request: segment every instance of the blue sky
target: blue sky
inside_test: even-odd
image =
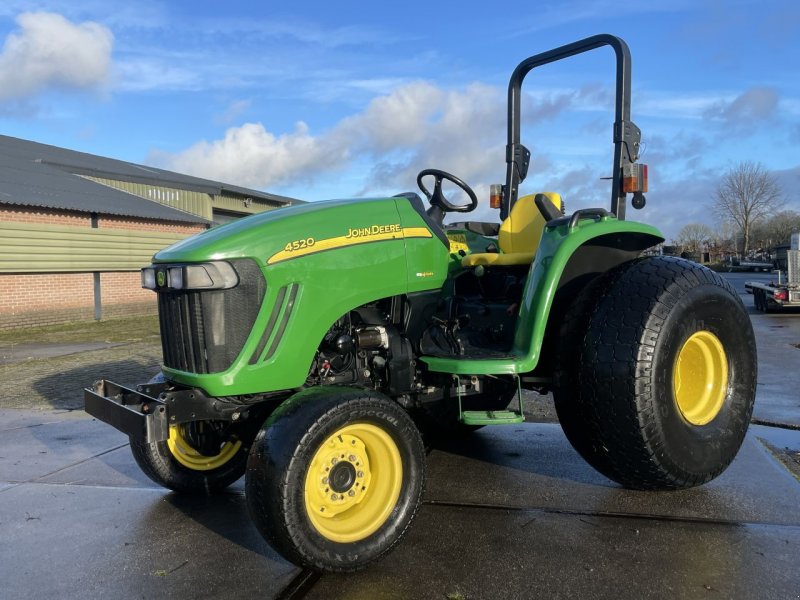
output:
[[[394,193],[415,189],[415,172],[428,166],[449,170],[473,185],[484,200],[489,184],[504,180],[506,85],[513,67],[525,57],[596,33],[612,33],[627,40],[633,55],[633,119],[643,131],[651,182],[647,208],[628,217],[659,225],[670,238],[687,222],[714,224],[711,208],[716,183],[725,170],[744,160],[760,161],[779,178],[789,208],[800,211],[800,4],[794,0],[686,1],[623,3],[604,0],[485,3],[272,2],[58,1],[5,0],[0,9],[0,133],[125,160],[158,166],[308,200]],[[561,191],[570,208],[608,205],[611,152],[613,52],[603,49],[534,71],[525,82],[523,142],[533,151],[532,169],[522,191]],[[482,205],[475,217],[494,221],[497,215]]]

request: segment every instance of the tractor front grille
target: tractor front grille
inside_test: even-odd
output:
[[[266,283],[257,264],[249,259],[230,261],[239,276],[239,283],[236,287],[224,290],[158,291],[158,307],[164,365],[170,368],[199,374],[220,372],[229,368],[241,351],[255,321],[266,292]]]

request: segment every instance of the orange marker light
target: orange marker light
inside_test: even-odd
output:
[[[648,191],[648,169],[647,165],[641,164],[628,164],[623,166],[622,172],[623,178],[623,192],[630,193],[640,192],[644,193]]]
[[[490,208],[497,209],[501,208],[502,202],[502,184],[490,184]]]

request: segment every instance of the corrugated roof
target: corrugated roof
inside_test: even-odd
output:
[[[0,204],[13,204],[165,220],[199,223],[209,223],[205,219],[120,190],[113,189],[79,176],[84,175],[204,192],[218,195],[225,191],[260,199],[280,206],[292,203],[293,199],[155,168],[70,150],[12,137],[0,135]]]

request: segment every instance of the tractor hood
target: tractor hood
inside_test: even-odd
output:
[[[178,242],[157,253],[154,258],[154,263],[177,262],[194,262],[242,258],[253,258],[262,265],[278,253],[296,247],[295,252],[314,246],[318,242],[332,237],[347,236],[349,231],[374,226],[398,224],[399,216],[394,199],[331,200],[283,208],[251,216],[213,228]]]
[[[162,333],[166,349],[164,372],[174,381],[201,388],[211,395],[251,394],[264,389],[291,389],[303,384],[318,344],[334,322],[358,306],[392,296],[439,289],[447,276],[450,253],[444,233],[426,218],[420,199],[413,197],[318,202],[255,215],[207,231],[174,244],[153,257],[156,265],[186,265],[227,260],[239,276],[237,285],[208,291],[196,288],[177,291],[161,283],[158,288]],[[200,358],[199,367],[190,360]],[[165,267],[155,271],[164,274]]]

